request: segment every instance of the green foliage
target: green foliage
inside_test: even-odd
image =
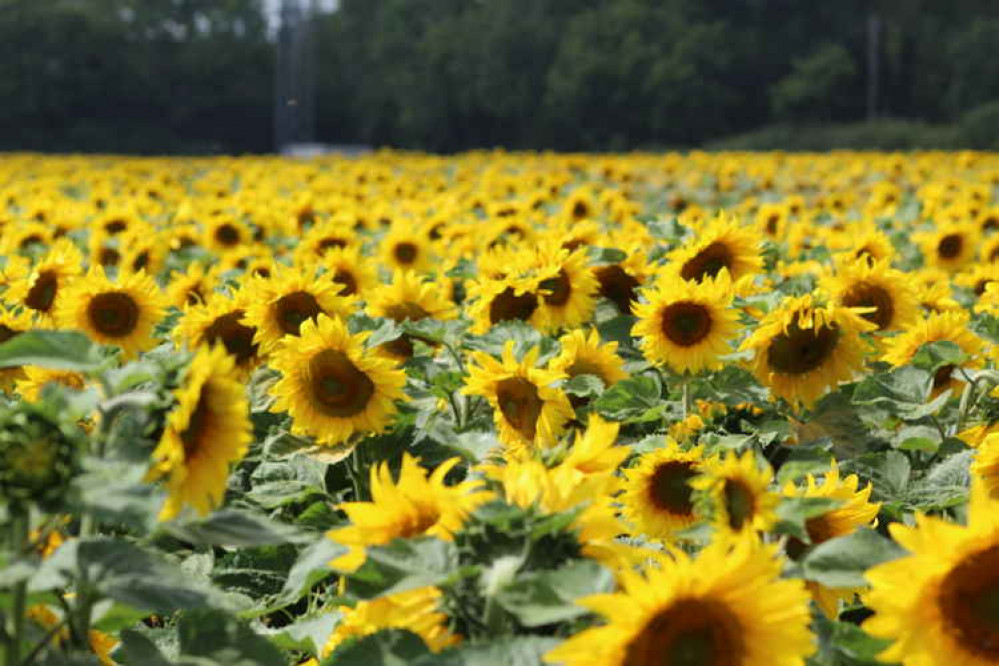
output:
[[[856,78],[857,68],[850,54],[843,46],[836,44],[825,44],[806,57],[793,60],[791,72],[775,84],[771,91],[771,101],[776,117],[785,120],[811,119],[816,120],[831,120],[849,110],[849,88]]]

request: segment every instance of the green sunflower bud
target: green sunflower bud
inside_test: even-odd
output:
[[[80,434],[73,425],[62,423],[39,406],[24,402],[0,408],[0,497],[12,504],[24,506],[33,503],[48,511],[57,510],[64,501],[70,486],[70,482],[79,469]]]

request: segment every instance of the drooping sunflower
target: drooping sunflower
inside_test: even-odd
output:
[[[24,378],[16,380],[16,390],[25,401],[36,402],[41,399],[42,392],[45,386],[53,383],[62,385],[75,390],[84,390],[86,383],[86,378],[82,373],[62,370],[52,370],[35,366],[25,366],[24,371]]]
[[[455,308],[447,297],[446,291],[434,282],[421,279],[419,275],[410,271],[395,271],[391,284],[372,293],[367,308],[368,312],[374,316],[389,318],[397,322],[422,320],[428,318],[442,320],[455,318]],[[405,335],[379,347],[396,358],[407,359],[413,355],[413,341]]]
[[[350,301],[337,295],[340,286],[330,281],[316,280],[311,269],[287,269],[268,278],[251,279],[243,288],[253,297],[248,300],[245,322],[256,329],[255,341],[266,354],[276,348],[285,336],[300,336],[301,327],[308,321],[316,321],[319,316],[336,317],[347,317],[350,312]]]
[[[175,272],[171,274],[166,289],[167,300],[170,305],[183,309],[199,304],[204,303],[213,292],[218,276],[217,268],[213,266],[207,266],[201,262],[195,261],[190,264],[184,272]]]
[[[566,423],[574,414],[566,394],[550,385],[566,376],[562,373],[535,367],[540,352],[537,347],[531,348],[520,361],[515,357],[513,341],[508,341],[504,347],[501,360],[497,360],[485,352],[474,352],[467,380],[462,392],[468,395],[477,395],[486,398],[494,410],[494,420],[501,440],[515,457],[537,447],[549,447],[555,444]]]
[[[644,292],[645,302],[635,305],[633,309],[638,319],[631,333],[639,338],[643,353],[649,362],[659,365],[668,365],[678,373],[695,372],[720,366],[719,357],[731,351],[730,342],[739,332],[738,312],[731,305],[733,294],[727,270],[716,278],[706,278],[699,282],[687,281],[668,274],[658,281],[655,287]]]
[[[394,482],[388,464],[384,462],[370,468],[371,502],[347,502],[339,506],[351,520],[352,525],[330,531],[327,536],[334,541],[349,548],[349,552],[330,563],[334,568],[349,573],[357,570],[366,560],[366,547],[388,544],[395,539],[427,535],[451,542],[455,532],[461,529],[467,515],[492,497],[491,493],[483,489],[483,482],[479,480],[467,480],[452,486],[445,485],[444,478],[459,462],[458,458],[451,459],[439,465],[429,476],[416,458],[404,453],[398,481]]]
[[[27,261],[13,261],[9,263],[5,275],[9,285],[3,297],[8,303],[25,307],[33,313],[39,326],[50,327],[55,325],[55,314],[64,296],[67,288],[82,272],[83,259],[82,254],[69,239],[59,239],[53,246],[32,268]]]
[[[890,340],[883,356],[884,361],[898,367],[910,363],[923,344],[939,341],[949,341],[955,343],[968,356],[968,361],[960,367],[969,368],[981,367],[983,361],[984,341],[969,329],[969,316],[964,310],[930,315],[919,321],[903,333]],[[962,389],[964,382],[954,375],[957,367],[945,364],[934,373],[932,393],[936,396],[948,389],[953,389],[956,393]]]
[[[205,302],[187,308],[174,329],[173,336],[178,343],[194,349],[204,345],[223,345],[227,353],[233,357],[236,369],[242,379],[246,379],[251,372],[262,362],[263,356],[255,340],[257,330],[245,322],[245,317],[249,296],[243,289],[229,295],[217,292],[210,294]]]
[[[776,521],[776,508],[780,498],[768,489],[774,477],[769,466],[761,466],[750,449],[741,456],[732,453],[706,466],[704,474],[690,482],[691,487],[708,494],[715,525],[724,533],[740,533],[750,531],[760,532],[768,530]]]
[[[869,568],[865,574],[872,587],[865,600],[875,614],[863,623],[864,630],[877,637],[894,641],[878,658],[888,662],[900,662],[908,666],[936,666],[942,664],[966,666],[984,666],[999,663],[999,624],[996,619],[996,600],[999,595],[999,506],[982,485],[975,483],[972,487],[968,524],[964,526],[917,513],[914,527],[895,522],[888,527],[892,536],[910,555]]]
[[[842,502],[839,506],[805,520],[805,530],[812,544],[817,545],[834,538],[849,535],[859,528],[870,525],[880,511],[880,504],[869,502],[873,488],[870,484],[859,490],[859,478],[855,475],[841,477],[837,462],[833,461],[830,471],[825,474],[822,482],[818,483],[813,475],[806,475],[806,487],[800,488],[789,482],[782,490],[784,497],[826,498]],[[832,589],[810,581],[807,586],[818,606],[828,617],[837,617],[840,600],[848,601],[861,590],[852,588]],[[797,559],[803,555],[807,547],[802,542],[792,539],[786,547],[790,557]]]
[[[17,336],[34,328],[33,316],[25,310],[10,310],[0,305],[0,344],[7,342]],[[0,368],[0,391],[9,392],[15,387],[15,383],[26,376],[23,367]]]
[[[367,333],[351,335],[344,322],[321,314],[316,321],[306,320],[302,325],[300,339],[293,345],[283,345],[274,353],[271,364],[283,377],[270,389],[276,400],[271,411],[289,413],[293,419],[292,432],[312,436],[320,445],[333,446],[344,444],[355,433],[379,433],[391,424],[397,411],[395,401],[404,398],[405,373],[392,361],[383,356],[369,353],[363,348]]]
[[[753,537],[713,542],[694,558],[680,551],[639,573],[620,572],[621,592],[586,597],[577,603],[605,617],[607,624],[579,632],[545,655],[546,662],[568,666],[645,666],[691,664],[746,666],[802,666],[813,651],[807,596],[800,580],[780,578],[782,563],[772,546],[763,546]]]
[[[696,235],[683,245],[670,253],[671,267],[681,279],[689,281],[700,281],[706,278],[717,276],[724,267],[734,282],[745,276],[759,273],[762,267],[762,260],[760,252],[761,238],[752,227],[740,225],[736,219],[720,212],[717,217],[697,229]]]
[[[539,294],[536,327],[549,331],[580,326],[591,318],[596,305],[595,297],[600,285],[587,266],[585,250],[579,249],[569,251],[549,241],[535,248],[535,258],[539,280],[538,287]]]
[[[674,440],[667,437],[666,446],[643,455],[637,464],[625,471],[626,479],[623,493],[620,498],[623,516],[634,528],[636,534],[643,534],[656,539],[669,539],[677,532],[693,525],[697,520],[693,498],[693,487],[689,484],[707,468],[703,446],[698,446],[684,451]]]
[[[123,351],[125,358],[133,358],[141,351],[148,350],[157,344],[153,336],[154,325],[163,317],[165,300],[152,277],[142,271],[134,273],[124,271],[115,282],[109,279],[101,266],[90,268],[86,276],[73,281],[65,290],[64,297],[56,311],[56,320],[60,328],[80,330],[96,342],[102,344],[119,346]]]
[[[168,498],[159,516],[159,520],[169,520],[175,517],[186,504],[203,516],[220,505],[224,496],[230,465],[243,458],[252,439],[252,426],[249,416],[245,385],[238,379],[233,358],[220,346],[202,347],[193,358],[181,385],[174,393],[177,404],[168,416],[160,441],[152,455],[153,463],[149,478],[166,477]]]
[[[916,322],[920,315],[918,296],[908,276],[901,271],[891,268],[886,262],[862,259],[850,262],[842,262],[838,265],[836,275],[826,279],[826,285],[834,300],[846,308],[874,308],[864,313],[860,316],[877,326],[877,331],[902,330]]]
[[[814,303],[811,295],[787,298],[781,306],[765,316],[754,331],[741,345],[740,350],[753,350],[755,354],[752,364],[753,372],[761,382],[768,386],[773,394],[792,402],[813,403],[828,390],[842,381],[850,379],[863,365],[864,348],[859,332],[872,330],[876,325],[868,322],[851,309],[831,304],[820,306]]]
[[[362,255],[359,247],[347,247],[345,248],[334,248],[325,252],[320,264],[325,271],[323,277],[327,277],[339,287],[338,295],[342,297],[351,297],[356,296],[365,297],[379,284],[374,263]]]
[[[323,658],[331,654],[343,643],[389,629],[402,629],[418,635],[432,652],[436,653],[460,643],[461,637],[451,632],[447,627],[447,616],[440,611],[443,595],[438,587],[421,587],[369,600],[359,601],[355,607],[341,606],[337,609],[342,616],[322,650]]]
[[[628,373],[623,369],[624,361],[617,353],[618,342],[602,342],[597,331],[592,329],[588,334],[581,329],[576,329],[564,335],[559,339],[560,353],[549,361],[548,367],[555,372],[563,373],[569,379],[581,375],[595,375],[608,387],[628,377]]]

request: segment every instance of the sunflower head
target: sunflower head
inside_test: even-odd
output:
[[[704,493],[716,526],[724,533],[741,533],[747,531],[766,532],[776,521],[776,508],[779,497],[768,490],[773,477],[770,467],[761,467],[750,450],[740,456],[732,453],[706,467],[704,474],[690,483],[693,488]]]
[[[717,217],[697,229],[697,235],[672,253],[670,257],[677,273],[682,280],[698,282],[718,275],[725,268],[733,280],[737,280],[748,274],[758,273],[762,268],[762,259],[760,255],[761,238],[752,228],[741,225],[734,219],[721,212]]]
[[[886,331],[904,329],[914,323],[919,317],[919,307],[918,296],[906,274],[890,267],[885,261],[872,261],[865,258],[850,262],[840,262],[835,276],[827,279],[827,287],[836,302],[845,307],[867,310],[860,316],[875,325],[878,331]]]
[[[311,270],[287,270],[266,279],[260,278],[248,282],[244,289],[253,294],[246,310],[246,322],[256,329],[255,341],[266,353],[274,350],[286,336],[299,337],[303,324],[309,322],[315,322],[319,316],[336,317],[346,317],[349,312],[350,301],[337,295],[339,284],[314,279]]]
[[[699,446],[684,451],[673,439],[667,439],[665,447],[643,455],[636,466],[626,470],[625,490],[621,498],[624,518],[634,526],[635,532],[659,539],[668,539],[678,532],[694,524],[697,520],[691,482],[705,471],[703,447]]]
[[[11,405],[0,408],[0,496],[13,505],[25,507],[35,504],[47,511],[58,511],[70,490],[71,480],[79,470],[80,430],[63,423],[53,416],[46,407],[23,401]]]

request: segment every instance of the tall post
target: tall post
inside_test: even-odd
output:
[[[277,61],[275,83],[274,133],[276,150],[280,152],[286,146],[293,143],[306,143],[315,141],[315,53],[313,20],[315,15],[315,0],[290,0],[281,0],[277,38]]]
[[[880,67],[880,53],[881,20],[876,12],[872,11],[868,16],[867,25],[867,80],[866,113],[868,122],[876,119],[878,114],[878,107]]]

